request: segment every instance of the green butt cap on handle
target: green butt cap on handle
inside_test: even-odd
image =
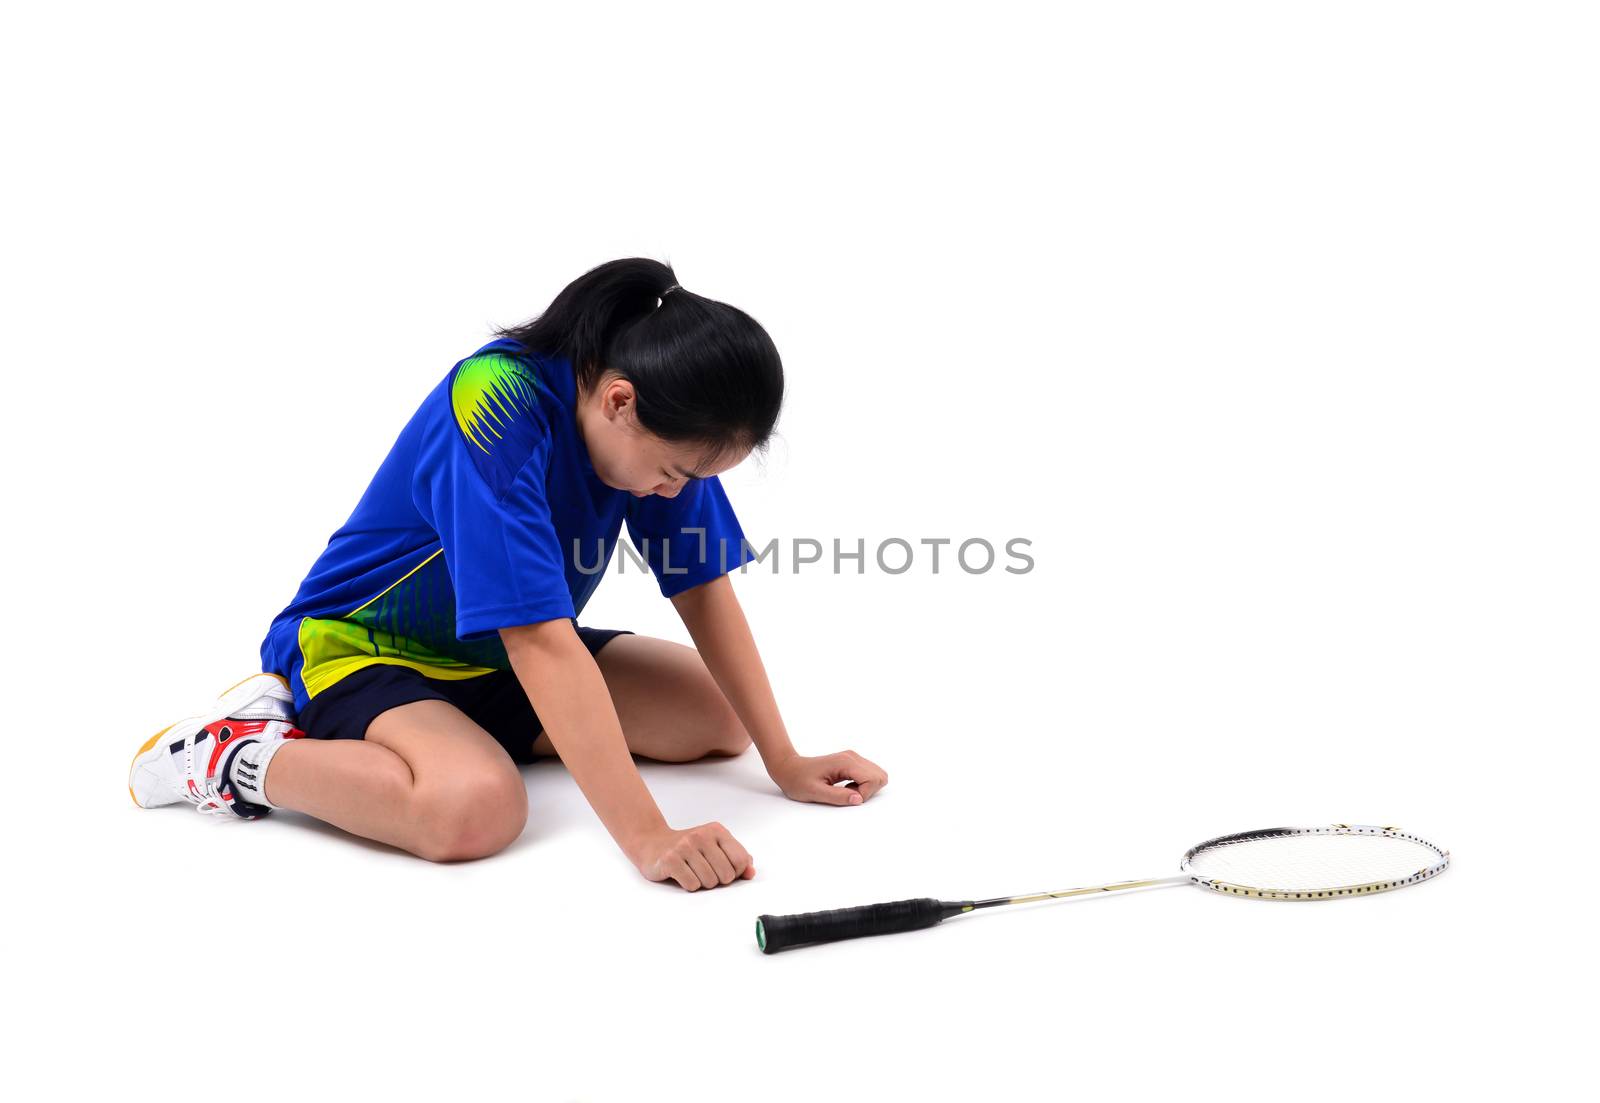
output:
[[[792,947],[883,934],[895,933],[931,927],[952,915],[957,915],[971,909],[971,902],[949,903],[930,898],[920,898],[849,908],[778,916],[760,915],[756,922],[756,940],[761,951],[770,954]]]

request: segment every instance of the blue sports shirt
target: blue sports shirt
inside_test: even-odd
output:
[[[511,667],[497,630],[578,615],[600,581],[624,526],[668,598],[725,573],[753,557],[718,477],[692,480],[673,498],[637,497],[599,481],[577,428],[575,375],[565,358],[536,356],[508,337],[485,345],[452,367],[407,423],[347,521],[333,534],[289,605],[274,619],[261,646],[262,669],[288,678],[298,707],[355,670],[378,663],[406,665],[434,678],[470,678]]]

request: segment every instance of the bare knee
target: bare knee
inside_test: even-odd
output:
[[[723,756],[736,756],[742,753],[752,745],[752,739],[745,728],[731,708],[726,708],[717,714],[718,718],[708,731],[704,754]]]
[[[417,833],[413,853],[435,862],[470,860],[497,854],[522,834],[528,815],[527,794],[520,774],[513,770],[486,770],[449,781],[417,795],[415,814]]]

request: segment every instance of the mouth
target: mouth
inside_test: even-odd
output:
[[[611,482],[610,480],[596,472],[596,474],[602,484],[612,489],[619,490],[625,490],[635,497],[641,498],[650,496],[653,492],[649,490],[644,491],[640,491],[621,485]]]

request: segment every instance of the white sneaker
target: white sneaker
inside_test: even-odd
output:
[[[227,773],[234,756],[245,744],[262,739],[301,737],[305,733],[294,727],[294,698],[286,680],[275,674],[256,674],[227,689],[204,713],[186,718],[156,733],[139,748],[130,766],[129,793],[137,807],[148,808],[188,801],[204,814],[233,814],[248,819],[258,818],[270,810],[265,806],[237,800]]]

